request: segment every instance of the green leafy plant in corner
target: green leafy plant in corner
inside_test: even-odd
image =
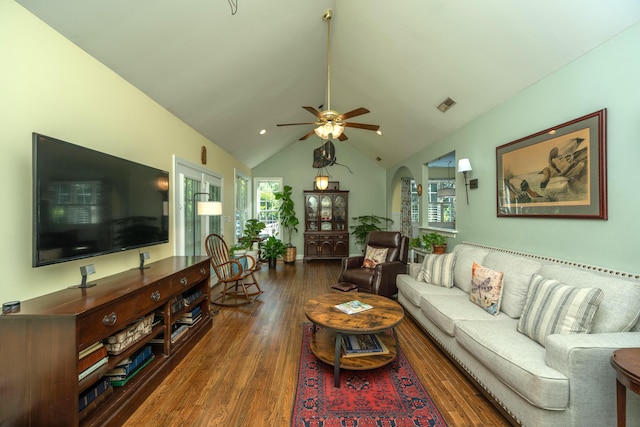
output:
[[[389,225],[393,223],[392,219],[387,218],[375,215],[364,215],[351,218],[359,224],[350,226],[352,230],[351,234],[355,236],[356,244],[362,248],[370,231],[380,231],[386,229]]]
[[[239,244],[238,242],[239,249],[250,249],[254,241],[255,242],[260,242],[260,234],[265,227],[266,227],[265,223],[256,219],[250,219],[245,222],[245,227],[243,236],[239,240]]]
[[[293,232],[297,232],[297,226],[299,222],[294,209],[294,203],[291,197],[292,191],[292,186],[285,185],[282,192],[278,192],[274,193],[275,199],[281,201],[278,209],[280,222],[283,227],[287,232],[288,238],[288,247],[292,247],[291,240]]]

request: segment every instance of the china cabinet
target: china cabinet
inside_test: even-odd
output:
[[[304,244],[304,261],[314,259],[343,258],[349,255],[348,206],[348,191],[333,190],[329,191],[310,191],[304,191],[305,199],[305,221]]]

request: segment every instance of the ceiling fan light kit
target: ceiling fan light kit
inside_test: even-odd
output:
[[[298,139],[304,141],[315,134],[324,140],[332,138],[344,141],[348,139],[344,132],[345,127],[350,127],[367,130],[378,131],[380,126],[376,125],[347,122],[350,118],[369,113],[368,109],[361,107],[343,114],[331,109],[331,94],[330,90],[331,84],[331,54],[330,45],[331,41],[330,32],[331,27],[330,23],[333,13],[331,9],[326,9],[321,18],[327,22],[328,36],[327,87],[327,109],[320,111],[313,107],[307,106],[303,106],[303,108],[318,118],[316,122],[299,123],[277,124],[277,126],[307,125],[311,124],[316,126],[313,130]]]

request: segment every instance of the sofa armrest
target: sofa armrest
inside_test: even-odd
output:
[[[595,369],[600,369],[604,365],[610,367],[610,357],[614,351],[621,348],[640,347],[640,333],[628,332],[620,333],[586,334],[554,334],[547,337],[545,341],[546,347],[546,362],[548,366],[559,371],[570,378],[585,372],[593,373]]]
[[[343,281],[343,273],[348,269],[360,268],[364,261],[364,255],[360,256],[355,256],[342,258],[340,275],[338,280],[341,282]]]
[[[408,263],[407,266],[407,272],[411,277],[416,278],[421,268],[422,264],[420,263]]]
[[[375,293],[379,295],[390,297],[397,293],[396,278],[398,274],[405,274],[407,271],[407,265],[399,261],[395,262],[381,263],[375,266],[373,282]]]

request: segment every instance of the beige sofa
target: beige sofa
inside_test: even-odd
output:
[[[422,264],[409,264],[409,273],[397,276],[398,301],[426,332],[449,356],[515,423],[530,426],[612,426],[616,424],[615,372],[610,364],[611,353],[616,349],[626,347],[640,347],[640,278],[582,265],[463,242],[453,249],[453,288],[438,286],[416,279]],[[590,334],[549,334],[544,342],[544,346],[518,331],[518,322],[527,301],[529,285],[535,274],[576,287],[600,288],[604,296],[593,317]],[[498,315],[492,315],[469,300],[473,262],[503,274],[501,307]],[[631,391],[627,395],[627,425],[640,425],[640,398]]]

